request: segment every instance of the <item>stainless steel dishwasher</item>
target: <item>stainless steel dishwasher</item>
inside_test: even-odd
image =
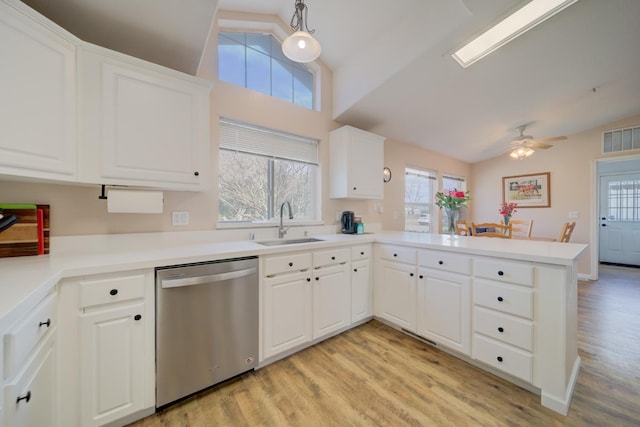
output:
[[[256,256],[211,262],[156,268],[156,407],[161,407],[241,373],[255,368],[258,359],[258,260]]]

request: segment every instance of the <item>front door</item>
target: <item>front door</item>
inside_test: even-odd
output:
[[[640,173],[633,173],[629,174],[604,175],[600,177],[599,230],[600,230],[599,261],[640,266]]]

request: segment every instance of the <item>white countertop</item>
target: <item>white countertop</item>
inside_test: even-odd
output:
[[[265,246],[251,240],[237,241],[213,242],[209,232],[170,232],[111,235],[52,237],[51,254],[42,256],[20,257],[0,259],[0,331],[12,323],[22,309],[26,310],[38,301],[62,278],[215,260],[248,256],[255,256],[296,251],[302,249],[315,249],[359,243],[377,242],[530,261],[570,266],[587,245],[581,244],[484,238],[401,232],[383,232],[375,234],[353,235],[336,234],[313,236],[324,240],[319,242],[279,246]]]

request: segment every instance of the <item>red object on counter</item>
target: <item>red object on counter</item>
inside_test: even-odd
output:
[[[44,214],[43,209],[37,208],[37,225],[38,247],[38,255],[43,255],[45,252],[44,226]]]

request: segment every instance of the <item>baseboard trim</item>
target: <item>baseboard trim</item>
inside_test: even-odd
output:
[[[573,366],[572,372],[568,382],[568,386],[565,395],[561,397],[554,396],[542,390],[541,393],[541,404],[545,407],[562,414],[566,416],[568,414],[570,406],[577,380],[581,363],[581,358],[577,356]]]

